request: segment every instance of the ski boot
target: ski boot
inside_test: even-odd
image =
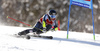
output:
[[[19,36],[24,35],[26,35],[26,32],[23,31],[18,33]]]

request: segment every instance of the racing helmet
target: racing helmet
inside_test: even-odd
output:
[[[56,18],[56,14],[57,14],[55,10],[53,10],[53,9],[49,11],[49,16],[52,18]]]

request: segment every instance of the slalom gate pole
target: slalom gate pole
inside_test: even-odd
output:
[[[93,29],[93,38],[95,41],[95,32],[94,21],[93,10],[92,8],[92,17]]]
[[[95,31],[94,20],[93,8],[93,0],[91,0],[91,2],[92,10],[91,8],[92,14],[92,18],[93,30],[93,38],[95,41]]]
[[[67,31],[67,40],[68,38],[69,31],[69,27],[70,17],[70,13],[71,5],[70,3],[69,9],[68,20]]]
[[[60,32],[60,21],[58,19],[58,29]]]

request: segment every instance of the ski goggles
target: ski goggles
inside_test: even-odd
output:
[[[48,15],[52,18],[56,18],[56,15]]]

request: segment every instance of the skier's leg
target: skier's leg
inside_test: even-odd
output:
[[[33,32],[36,32],[36,34],[44,33],[41,31],[43,29],[42,24],[39,22],[37,22],[33,29]],[[41,30],[40,31],[40,29],[41,29]]]
[[[33,29],[29,29],[19,32],[18,35],[25,35],[29,33],[35,32],[39,31],[37,30],[40,29],[42,26],[43,25],[39,22],[38,21]],[[36,28],[35,29],[35,27],[36,27]],[[36,29],[37,28],[39,29]]]
[[[25,35],[31,32],[32,30],[33,29],[29,29],[22,31],[17,34],[19,35]]]
[[[46,27],[46,31],[49,31],[52,27],[52,25],[47,25]],[[43,33],[43,32],[39,30],[35,33],[39,34]],[[44,29],[42,28],[44,27],[40,28],[40,29]]]
[[[40,31],[39,29],[36,33],[36,34],[40,34],[44,32]]]

